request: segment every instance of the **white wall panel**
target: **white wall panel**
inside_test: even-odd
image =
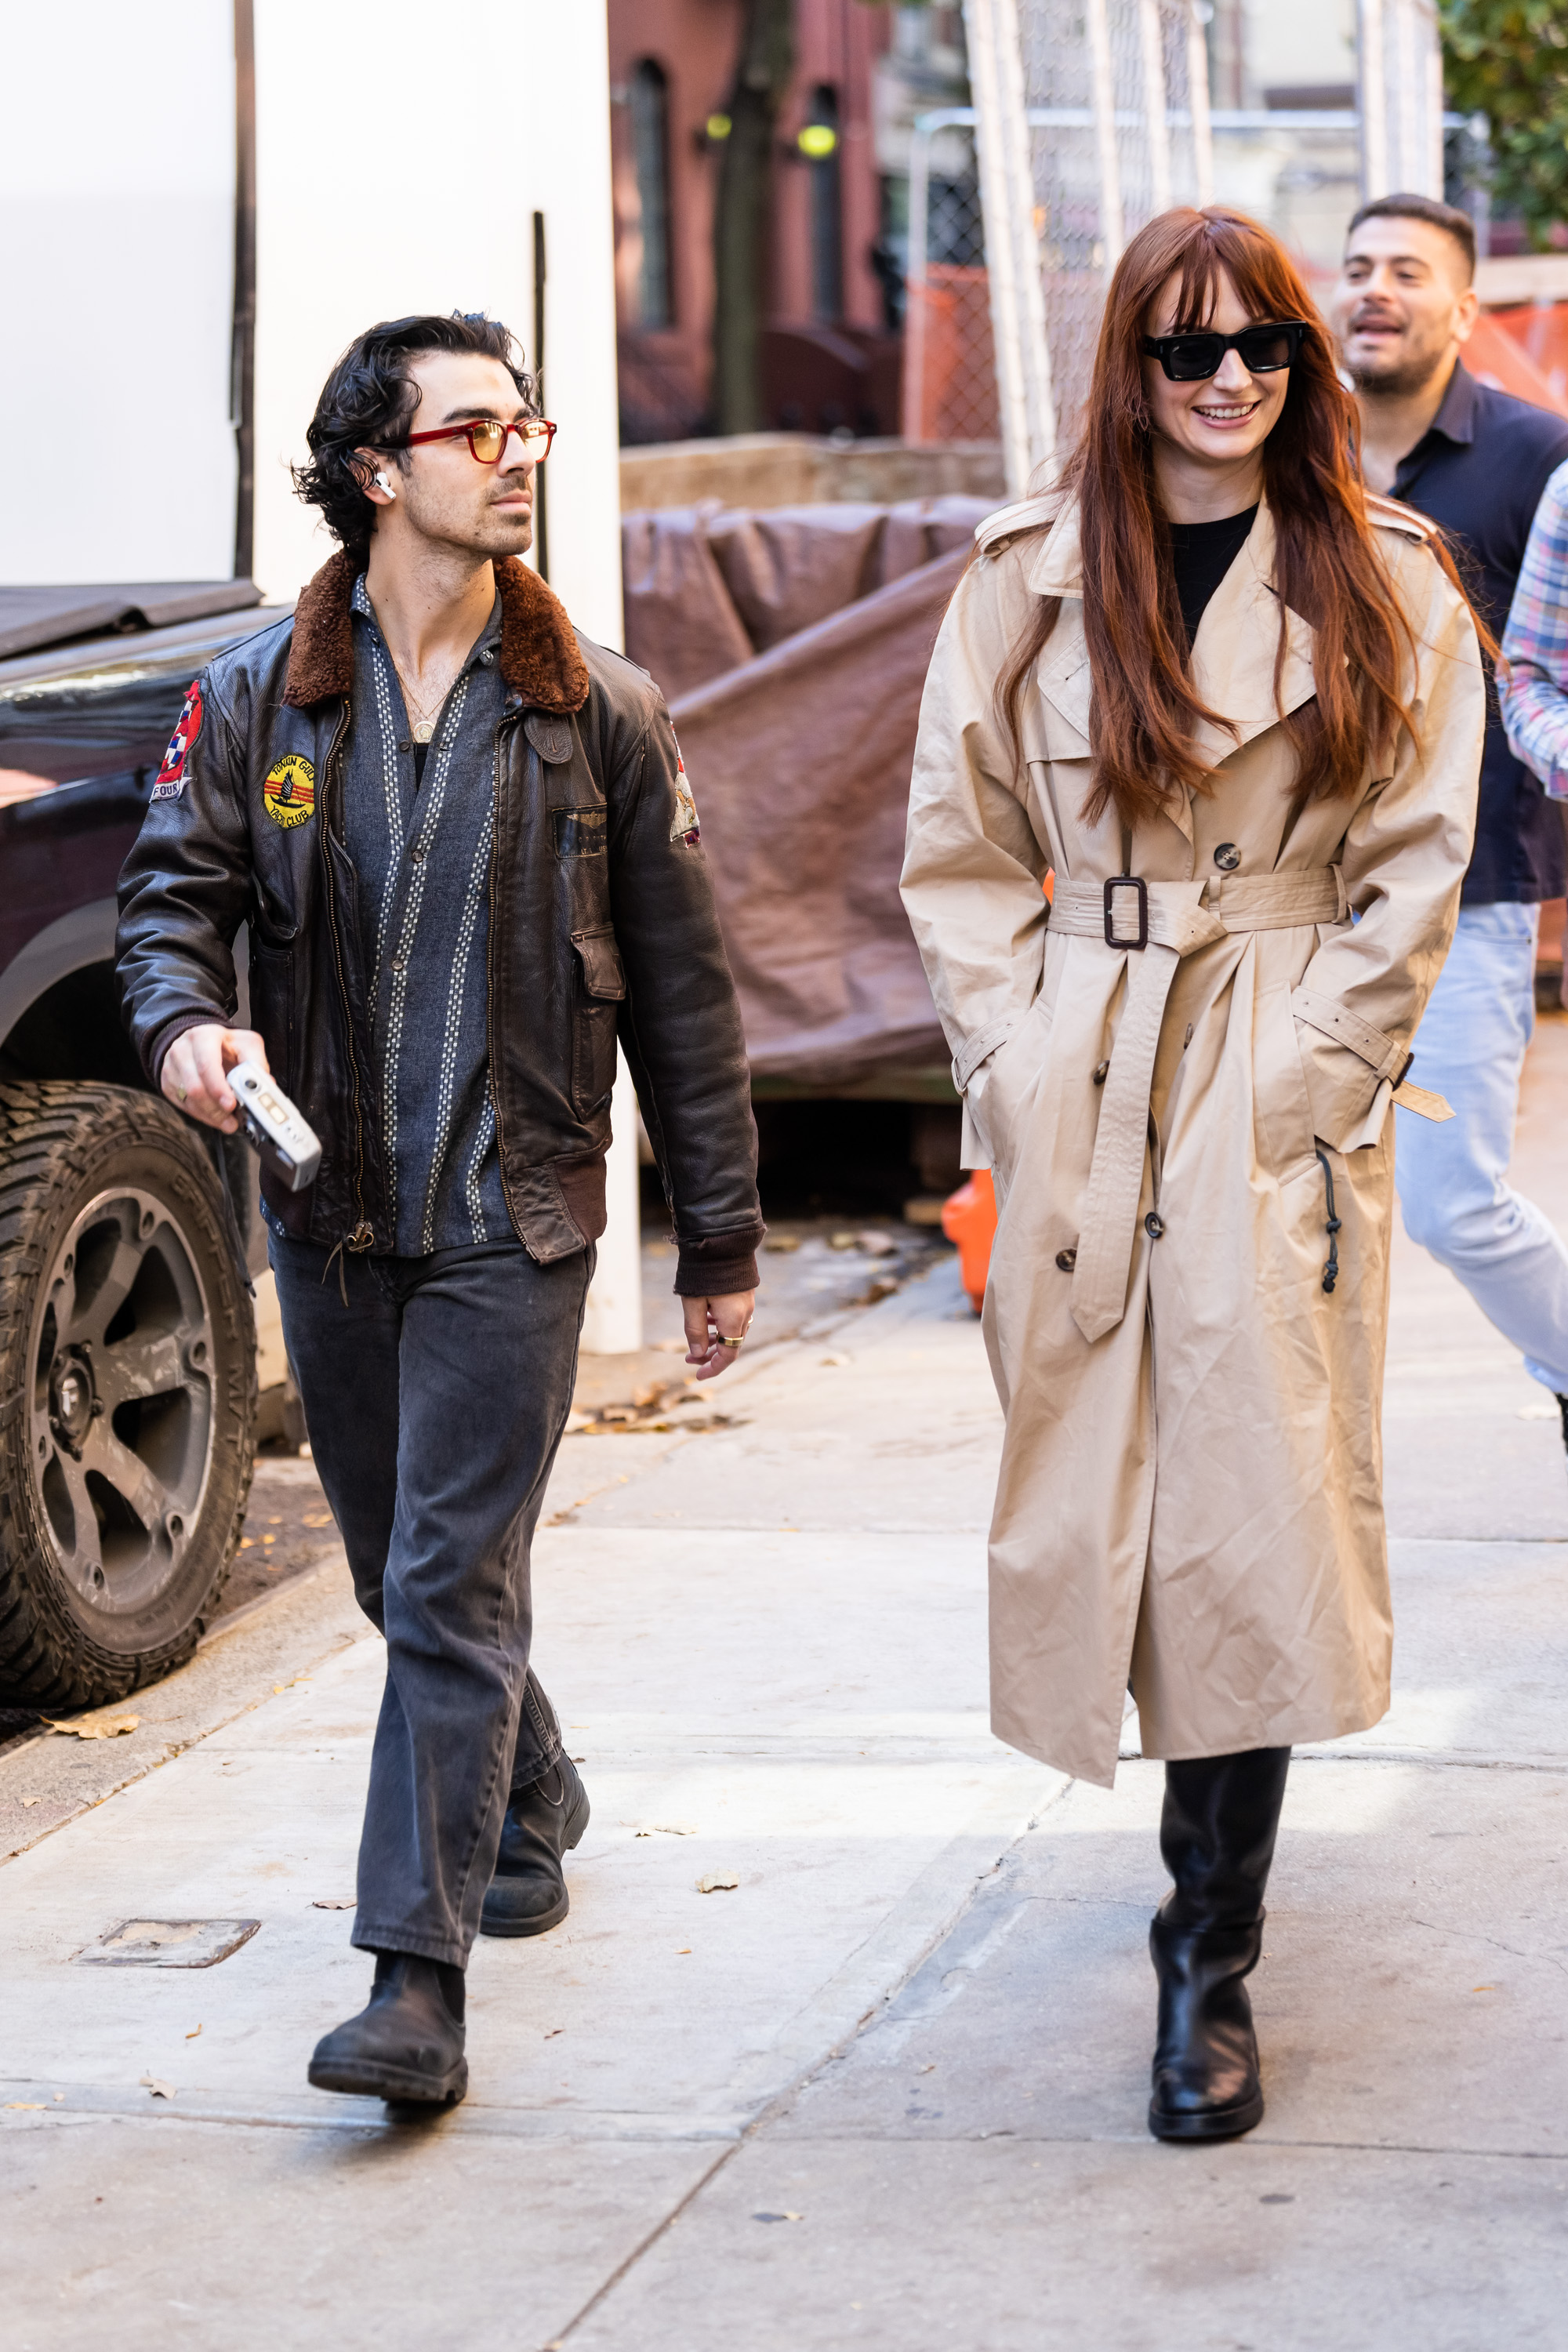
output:
[[[222,578],[232,572],[237,461],[229,408],[235,169],[233,25],[230,0],[73,0],[68,7],[37,7],[8,0],[0,12],[5,136],[0,142],[0,315],[5,322],[6,362],[0,373],[0,442],[5,450],[6,492],[0,508],[0,577],[6,584]],[[61,453],[62,421],[76,417],[89,430],[82,453]]]
[[[257,0],[258,258],[256,575],[271,595],[292,594],[332,549],[291,490],[288,467],[305,454],[305,429],[328,368],[354,334],[372,321],[420,310],[487,310],[531,344],[532,210],[545,211],[549,243],[546,409],[562,428],[549,467],[551,580],[580,626],[604,643],[621,644],[617,441],[605,10],[601,0],[508,0],[469,20],[404,0]]]

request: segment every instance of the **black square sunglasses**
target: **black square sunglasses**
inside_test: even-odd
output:
[[[1249,373],[1257,374],[1282,370],[1294,363],[1310,323],[1302,320],[1253,325],[1234,335],[1223,336],[1216,331],[1200,331],[1142,339],[1142,350],[1158,360],[1167,379],[1177,383],[1207,380],[1217,373],[1228,351],[1237,350]]]

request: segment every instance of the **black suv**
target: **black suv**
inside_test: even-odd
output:
[[[252,1158],[241,1142],[196,1128],[148,1088],[125,1037],[113,971],[116,881],[191,681],[218,651],[279,618],[245,581],[176,587],[0,589],[0,1706],[58,1709],[119,1697],[185,1659],[211,1615],[238,1544],[258,1432],[255,1320],[247,1278],[266,1265]],[[244,933],[236,946],[244,1019]]]

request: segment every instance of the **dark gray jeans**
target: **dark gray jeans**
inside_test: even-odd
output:
[[[285,1335],[320,1475],[345,1544],[359,1603],[387,1640],[386,1680],[374,1740],[359,1864],[354,1944],[464,1966],[494,1865],[507,1796],[549,1771],[561,1751],[560,1724],[528,1664],[531,1628],[530,1548],[547,1479],[569,1414],[593,1250],[541,1266],[515,1242],[443,1250],[421,1258],[353,1257],[273,1234],[269,1244]]]

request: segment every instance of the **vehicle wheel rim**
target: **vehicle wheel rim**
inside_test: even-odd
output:
[[[212,1315],[191,1242],[166,1202],[133,1185],[100,1192],[79,1213],[58,1246],[36,1310],[30,1356],[32,1470],[43,1526],[68,1584],[86,1607],[107,1619],[142,1612],[174,1580],[196,1528],[211,1463],[216,1424]]]

